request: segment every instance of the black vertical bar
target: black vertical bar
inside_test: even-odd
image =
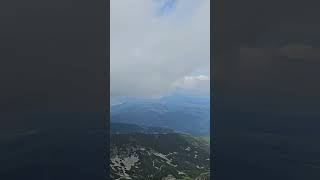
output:
[[[25,179],[41,180],[70,179],[105,179],[107,175],[108,148],[109,82],[109,1],[103,0],[92,1],[78,0],[33,0],[29,1],[16,0],[12,1],[2,1],[0,7],[0,16],[2,24],[0,30],[0,81],[1,85],[0,102],[0,179],[6,180]]]

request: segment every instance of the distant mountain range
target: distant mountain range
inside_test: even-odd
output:
[[[208,135],[210,132],[210,98],[207,96],[198,96],[179,91],[180,92],[174,92],[163,97],[150,99],[133,97],[123,97],[111,98],[111,122],[134,124],[146,127],[158,127],[171,129],[177,132],[184,132],[196,135]]]
[[[154,134],[159,134],[174,133],[174,130],[166,128],[158,127],[145,127],[134,124],[116,123],[110,123],[110,130],[111,134],[120,134],[137,133]]]

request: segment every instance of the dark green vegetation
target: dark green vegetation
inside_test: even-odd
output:
[[[210,144],[210,136],[195,136],[195,138],[200,138],[198,139],[203,140]]]
[[[170,129],[166,128],[158,127],[147,127],[139,126],[134,124],[116,123],[111,123],[110,126],[111,133],[116,133],[114,134],[123,133],[173,133],[174,131]]]
[[[167,179],[209,179],[210,162],[209,158],[210,151],[208,142],[202,138],[197,138],[188,134],[175,133],[159,134],[135,133],[129,133],[127,134],[111,134],[110,157],[111,155],[110,163],[111,177],[114,179],[135,179],[139,180],[144,179],[156,180]]]

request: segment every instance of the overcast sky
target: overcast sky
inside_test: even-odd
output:
[[[128,0],[111,0],[111,43],[110,67],[111,79],[111,96],[160,96],[168,92],[177,87],[205,91],[209,91],[210,57],[210,0],[140,0],[136,1]]]

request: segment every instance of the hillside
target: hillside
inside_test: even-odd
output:
[[[145,133],[150,134],[155,133],[159,134],[160,133],[173,133],[174,131],[170,129],[166,128],[158,127],[148,127],[140,126],[135,124],[117,123],[112,122],[111,124],[110,122],[110,129],[112,134],[116,134],[133,133]]]
[[[210,162],[209,157],[209,146],[208,142],[200,138],[196,138],[187,134],[174,133],[162,134],[130,133],[131,134],[111,134],[110,157],[111,155],[110,163],[111,175],[112,179],[122,180],[123,179],[135,179],[139,180],[144,179],[156,180],[167,179],[209,179]]]
[[[178,132],[185,132],[197,135],[208,135],[210,132],[210,97],[205,97],[193,96],[186,94],[176,93],[156,99],[128,98],[123,97],[113,101],[114,102],[111,107],[111,122],[135,124],[148,127],[159,127],[168,128]]]

